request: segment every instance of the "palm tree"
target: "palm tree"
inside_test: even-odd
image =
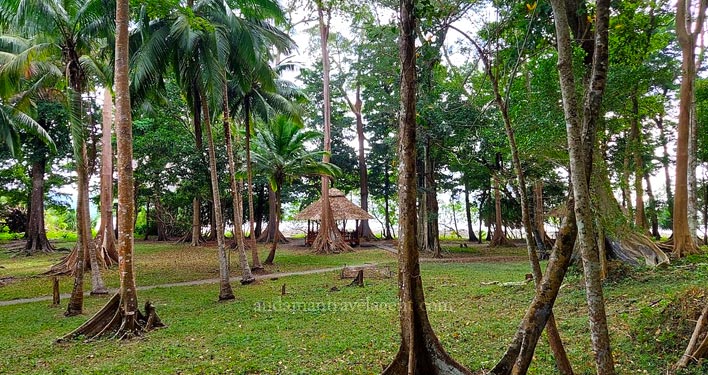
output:
[[[86,140],[88,131],[82,122],[83,108],[82,94],[87,90],[89,82],[80,61],[81,56],[88,55],[92,52],[92,43],[95,38],[110,34],[112,14],[104,9],[106,0],[22,0],[2,1],[0,11],[14,30],[32,35],[45,44],[47,49],[53,51],[53,56],[48,56],[46,60],[56,64],[59,71],[65,72],[68,103],[70,109],[70,123],[78,183],[77,214],[77,252],[91,259],[93,289],[93,293],[106,293],[101,279],[94,252],[89,250],[91,242],[90,219],[88,196],[89,172]],[[81,314],[83,302],[82,280],[84,263],[78,260],[83,256],[77,256],[76,266],[83,269],[75,274],[74,290],[67,311],[67,315]]]
[[[0,36],[0,143],[4,143],[11,155],[16,156],[20,150],[20,133],[25,132],[33,135],[54,149],[54,142],[44,128],[33,119],[31,114],[34,104],[32,100],[34,93],[43,88],[47,80],[51,80],[62,74],[53,65],[34,60],[38,57],[47,56],[48,51],[47,44],[36,44],[33,40],[7,34]],[[30,74],[29,81],[27,77],[28,71]]]
[[[268,199],[271,206],[271,212],[276,212],[273,224],[275,232],[278,233],[278,227],[280,219],[282,186],[287,182],[302,176],[333,176],[340,173],[339,168],[332,164],[323,162],[319,160],[324,155],[324,151],[308,151],[304,145],[321,137],[321,133],[310,130],[304,130],[303,126],[282,115],[277,117],[271,122],[261,128],[255,139],[254,148],[254,158],[256,169],[268,178],[270,196],[274,199]],[[264,264],[273,264],[278,238],[273,238],[271,250]]]
[[[186,94],[194,118],[197,149],[201,149],[201,129],[204,124],[208,145],[208,158],[213,201],[216,237],[219,250],[221,287],[220,299],[232,299],[233,295],[228,279],[229,267],[224,246],[223,224],[214,145],[211,129],[211,120],[229,94],[223,90],[227,78],[240,75],[242,71],[258,64],[264,56],[268,56],[268,49],[272,44],[272,36],[277,34],[277,30],[257,18],[267,17],[272,18],[280,11],[277,3],[266,0],[259,1],[260,6],[254,7],[250,4],[242,4],[238,11],[231,9],[225,2],[216,0],[204,0],[188,4],[189,9],[176,9],[161,19],[154,22],[141,22],[147,26],[143,32],[145,40],[136,56],[135,77],[135,92],[143,96],[151,87],[159,84],[168,66],[174,70],[177,82]],[[195,199],[192,243],[199,238],[199,201]],[[259,266],[259,262],[254,262],[254,266]]]
[[[118,0],[116,6],[116,34],[115,81],[116,103],[116,128],[118,163],[118,247],[120,254],[120,290],[102,309],[86,322],[60,340],[71,339],[80,336],[91,338],[109,335],[122,339],[126,339],[141,335],[146,331],[163,325],[157,316],[154,307],[147,302],[145,309],[147,314],[142,315],[137,306],[137,297],[133,264],[134,226],[133,222],[134,216],[132,152],[132,123],[128,76],[128,0]]]

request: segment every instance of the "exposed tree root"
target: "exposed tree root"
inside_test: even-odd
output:
[[[273,242],[274,236],[270,227],[269,223],[266,227],[258,237],[256,241],[260,243],[268,243]],[[279,229],[277,235],[280,244],[285,244],[290,242],[282,233]]]
[[[192,244],[192,235],[191,231],[189,231],[186,233],[175,242],[177,244]],[[202,236],[200,235],[198,242],[199,246],[200,246],[206,243],[206,239]]]
[[[66,256],[58,263],[52,266],[49,271],[45,272],[44,275],[52,276],[59,275],[74,275],[78,258],[79,249],[78,246],[74,246],[70,253]],[[96,246],[91,246],[96,252],[98,266],[105,269],[118,264],[118,255],[117,251],[109,252],[100,245]],[[83,261],[84,270],[90,270],[91,266],[90,255],[85,253]]]
[[[467,375],[472,373],[458,363],[445,352],[438,340],[428,320],[424,304],[420,305],[409,300],[408,306],[401,308],[409,311],[402,311],[401,315],[408,315],[408,327],[402,334],[402,342],[397,354],[390,365],[383,371],[382,375],[410,375],[414,374],[437,375]],[[422,284],[419,277],[413,288],[413,293],[422,293]]]
[[[491,248],[498,247],[516,247],[516,245],[511,241],[501,232],[498,235],[495,230],[495,234],[494,236],[491,240],[488,246]]]
[[[343,237],[335,225],[329,233],[325,233],[321,230],[311,246],[317,254],[328,254],[354,251],[349,244],[344,241]]]
[[[654,267],[664,263],[669,263],[670,261],[666,253],[646,235],[642,235],[632,232],[630,232],[618,240],[607,235],[605,239],[610,254],[624,262],[637,266],[644,264]]]
[[[129,339],[142,336],[147,331],[164,326],[160,319],[156,314],[154,306],[147,301],[145,305],[145,316],[138,310],[133,314],[126,314],[122,306],[120,293],[116,293],[108,302],[105,306],[86,322],[67,335],[57,340],[57,344],[80,338],[87,340],[101,339],[102,338]]]
[[[32,235],[28,238],[24,248],[21,253],[22,255],[26,255],[28,256],[42,253],[43,254],[52,253],[56,251],[55,247],[51,243],[47,238],[45,233]]]

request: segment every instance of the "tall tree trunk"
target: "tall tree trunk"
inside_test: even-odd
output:
[[[279,193],[275,192],[268,184],[268,192],[269,214],[268,224],[265,229],[258,238],[258,242],[267,243],[274,241],[276,238],[281,243],[287,243],[288,241],[285,237],[279,230],[279,225],[275,224],[280,213],[278,197]],[[273,264],[269,263],[266,260],[265,264]]]
[[[512,162],[518,185],[518,192],[520,199],[522,218],[522,223],[524,227],[527,250],[534,280],[537,290],[540,288],[542,273],[537,251],[534,241],[533,227],[530,217],[530,205],[526,185],[526,181],[523,171],[514,132],[508,110],[508,101],[503,98],[497,77],[494,73],[490,61],[482,49],[478,49],[485,66],[487,75],[492,84],[496,104],[502,115],[505,131],[512,155]],[[562,343],[552,311],[551,310],[546,329],[550,346],[553,352],[559,371],[563,374],[572,375],[573,371]],[[532,352],[527,355],[518,357],[516,364],[516,373],[525,374],[531,362]],[[497,211],[496,216],[497,226],[501,225],[501,216],[499,198],[499,188],[498,179],[496,179],[496,189],[495,196],[497,201],[496,205]]]
[[[257,191],[256,195],[257,201],[255,209],[255,216],[254,214],[256,224],[255,229],[255,234],[258,239],[262,234],[262,227],[264,214],[265,210],[266,196],[266,184],[256,184]]]
[[[651,230],[651,234],[658,242],[661,238],[659,231],[659,225],[658,220],[656,200],[654,196],[651,183],[650,178],[648,171],[644,171],[644,178],[646,185],[646,192],[648,196],[648,207],[650,222]]]
[[[389,174],[388,163],[385,163],[384,168],[384,200],[385,232],[384,237],[387,241],[393,239],[392,232],[392,226],[390,210],[390,189]]]
[[[113,222],[113,153],[112,140],[113,108],[113,100],[110,88],[104,88],[104,94],[102,112],[102,132],[101,171],[100,188],[101,222],[97,236],[101,240],[97,244],[101,260],[105,265],[109,266],[118,263],[118,254],[115,242],[115,234]]]
[[[467,226],[468,234],[468,241],[477,243],[478,239],[473,230],[472,220],[471,205],[469,194],[469,188],[467,183],[465,182],[464,188],[465,210]]]
[[[74,272],[74,281],[70,299],[64,316],[73,316],[83,314],[83,284],[85,261],[89,246],[90,236],[86,231],[91,226],[86,224],[85,213],[89,211],[83,207],[88,204],[88,178],[86,168],[85,159],[82,158],[77,161],[77,179],[78,191],[76,212],[77,232],[77,240],[76,247],[77,255]],[[86,156],[86,150],[85,145],[81,148],[81,155]],[[82,188],[86,185],[86,189]]]
[[[217,238],[217,234],[218,230],[216,227],[215,209],[215,205],[211,203],[208,203],[209,231],[209,233],[206,239],[208,241],[215,241]]]
[[[665,179],[665,190],[668,209],[669,217],[669,223],[673,228],[673,213],[674,199],[671,187],[672,185],[670,167],[670,158],[668,150],[668,143],[667,134],[664,123],[664,113],[662,112],[655,118],[655,122],[660,132],[659,139],[663,149],[663,154],[661,160],[663,166]],[[666,96],[666,88],[663,95]]]
[[[230,268],[228,257],[225,247],[224,228],[220,197],[219,185],[216,161],[216,155],[213,136],[211,128],[210,115],[207,98],[200,89],[200,96],[202,104],[202,113],[208,145],[209,168],[210,172],[210,180],[212,188],[214,225],[211,230],[215,231],[218,250],[220,287],[219,298],[220,301],[235,299],[231,286],[229,278]]]
[[[252,169],[251,152],[251,128],[250,97],[247,96],[244,101],[245,123],[245,136],[246,158],[247,180],[247,191],[249,211],[249,246],[251,250],[252,260],[252,270],[259,270],[264,269],[259,258],[254,225],[254,205]]]
[[[697,235],[698,227],[698,207],[697,190],[698,188],[696,172],[699,165],[697,157],[698,144],[696,108],[695,89],[691,100],[691,112],[689,129],[688,150],[688,173],[687,180],[688,202],[688,221],[689,233],[693,238],[693,242],[697,245],[699,244]],[[699,55],[699,66],[701,61],[701,55]],[[696,70],[699,70],[697,65]]]
[[[592,343],[597,373],[599,375],[615,374],[606,317],[600,271],[600,262],[593,224],[594,220],[589,185],[592,169],[595,140],[596,123],[600,115],[601,104],[606,82],[608,64],[608,52],[609,0],[597,0],[592,67],[589,84],[585,92],[582,117],[578,112],[573,66],[571,38],[567,12],[576,9],[566,9],[566,2],[562,0],[551,0],[554,15],[557,40],[558,66],[566,125],[575,213],[578,232],[578,246],[581,252]]]
[[[499,171],[493,171],[492,180],[493,178],[493,184],[495,204],[495,220],[494,233],[488,246],[493,247],[503,246],[512,247],[515,245],[506,238],[503,228],[501,201],[501,194],[500,190],[501,188],[499,178]]]
[[[116,103],[116,122],[118,189],[118,249],[120,256],[119,270],[120,278],[120,290],[104,307],[85,323],[60,340],[65,340],[82,336],[88,339],[108,335],[122,339],[131,338],[155,327],[163,326],[151,304],[146,304],[146,315],[141,314],[137,307],[137,296],[133,260],[134,233],[133,183],[132,125],[128,79],[128,31],[129,9],[128,0],[116,0],[116,46],[115,69]]]
[[[201,203],[198,195],[195,195],[192,202],[192,209],[193,211],[191,241],[190,246],[196,247],[201,245],[202,241],[201,226]],[[200,99],[195,92],[195,96],[193,107],[194,126],[195,136],[195,143],[197,151],[200,157],[203,153],[203,146],[201,116],[201,106]],[[194,82],[193,86],[197,84]]]
[[[82,163],[79,168],[84,169],[83,178],[79,178],[78,195],[78,200],[83,203],[76,208],[81,210],[82,221],[77,220],[77,224],[83,227],[79,232],[83,243],[84,240],[83,250],[84,258],[88,256],[91,272],[91,284],[92,286],[91,295],[102,295],[109,294],[103,281],[96,251],[96,246],[92,240],[89,200],[89,182],[90,176],[88,172],[87,164]],[[85,143],[82,149],[83,160],[89,161]]]
[[[537,241],[543,246],[543,250],[547,250],[551,249],[553,245],[551,240],[545,230],[545,219],[543,197],[543,183],[540,179],[535,181],[534,186],[534,203],[535,207],[534,211],[535,229],[538,236]]]
[[[237,170],[234,155],[230,121],[231,119],[229,112],[227,84],[224,84],[223,93],[224,97],[223,102],[223,119],[224,133],[228,163],[233,210],[233,231],[234,239],[238,251],[239,263],[242,273],[241,284],[249,284],[255,281],[249,265],[245,248],[245,239],[242,228],[243,223],[242,200],[241,190],[242,180],[237,182],[236,178]]]
[[[157,241],[168,241],[168,235],[165,220],[166,220],[165,215],[165,210],[161,203],[161,200],[159,194],[154,198],[155,202],[156,219],[157,231]]]
[[[273,263],[277,247],[277,245],[280,241],[279,236],[280,234],[279,227],[281,211],[281,192],[282,186],[280,183],[276,191],[273,192],[272,196],[274,208],[274,214],[272,217],[272,221],[269,222],[269,227],[272,226],[275,233],[271,241],[271,247],[268,255],[266,259],[264,264],[272,265]],[[273,189],[269,188],[269,192]]]
[[[678,0],[677,4],[676,25],[677,36],[682,52],[682,77],[680,89],[676,152],[675,188],[673,220],[673,232],[674,256],[680,257],[697,252],[698,248],[693,240],[694,235],[690,232],[688,212],[689,199],[688,195],[689,155],[689,149],[692,106],[696,71],[695,52],[697,38],[702,32],[707,2],[701,0],[698,10],[698,18],[695,23],[690,21],[692,16],[693,1]]]
[[[625,214],[629,219],[633,218],[634,211],[632,202],[631,197],[630,185],[631,165],[630,167],[631,154],[632,154],[630,146],[631,142],[631,136],[628,136],[627,132],[625,132],[625,139],[627,139],[624,150],[623,165],[621,179],[620,183],[622,192],[622,197],[623,207],[625,210]]]
[[[634,181],[635,203],[634,220],[635,226],[642,231],[646,231],[648,227],[646,219],[644,200],[643,178],[644,174],[644,166],[642,154],[642,132],[640,126],[639,104],[636,89],[631,95],[632,109],[632,113],[630,121],[631,124],[630,139],[634,165]]]
[[[46,253],[55,252],[54,248],[47,238],[44,219],[44,179],[47,160],[43,158],[32,161],[31,172],[32,188],[29,209],[29,218],[26,232],[27,241],[24,248],[25,254],[30,255],[38,253]]]
[[[321,180],[321,189],[322,211],[320,217],[320,227],[317,236],[313,242],[312,247],[316,253],[336,253],[344,251],[354,251],[344,240],[334,220],[329,199],[329,185],[330,181],[328,177],[323,176]],[[317,6],[323,67],[323,102],[324,106],[323,110],[324,126],[324,149],[323,162],[329,162],[331,149],[330,129],[331,125],[331,114],[330,79],[329,75],[330,71],[330,66],[328,50],[329,22],[331,15],[329,8],[326,11],[327,20],[325,22],[325,10],[321,0],[316,0]]]
[[[360,182],[359,180],[361,200],[360,205],[363,210],[368,212],[368,203],[369,199],[368,184],[368,174],[364,145],[365,138],[362,114],[362,104],[360,92],[360,83],[357,82],[355,102],[352,107],[356,120],[358,147],[358,162]],[[368,240],[374,240],[376,238],[370,228],[368,220],[361,220],[358,230],[359,237]]]
[[[423,180],[423,190],[425,210],[425,215],[423,216],[422,229],[425,232],[424,241],[421,245],[424,251],[432,252],[434,258],[442,258],[441,247],[439,237],[439,223],[438,219],[439,211],[439,207],[437,199],[437,188],[435,178],[435,169],[431,149],[430,140],[429,136],[426,136],[426,142],[424,148],[423,169],[424,167]]]
[[[398,139],[399,171],[398,183],[399,201],[399,230],[398,272],[401,336],[401,343],[398,353],[389,366],[383,371],[383,375],[412,375],[416,374],[437,375],[471,374],[468,370],[457,363],[444,351],[435,334],[428,319],[420,270],[418,252],[416,245],[416,84],[415,38],[416,21],[414,14],[415,0],[400,0],[400,23],[399,51],[401,63],[401,108]]]

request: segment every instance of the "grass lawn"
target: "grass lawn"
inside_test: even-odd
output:
[[[155,285],[169,283],[216,278],[219,276],[218,272],[217,251],[215,246],[193,248],[189,246],[166,243],[136,241],[135,254],[135,268],[138,286]],[[65,252],[27,257],[14,257],[1,251],[0,252],[0,278],[10,276],[18,279],[6,287],[0,288],[0,300],[6,300],[44,296],[51,296],[51,281],[45,277],[37,277],[65,256]],[[363,248],[359,251],[331,256],[320,256],[313,254],[306,248],[293,244],[280,247],[276,253],[275,265],[266,267],[267,273],[285,272],[363,264],[364,262],[391,263],[397,259],[388,252],[374,248]],[[119,271],[115,268],[102,272],[107,287],[117,288],[119,284]],[[62,293],[70,293],[73,283],[73,277],[63,275],[60,279],[60,288]],[[237,277],[241,275],[237,264],[238,255],[235,251],[231,251],[232,276]],[[261,261],[265,260],[269,249],[262,245],[259,252]],[[85,277],[85,290],[90,290],[90,276]],[[60,246],[70,248],[72,243],[61,243]]]
[[[312,275],[284,277],[247,286],[234,285],[237,300],[219,304],[217,284],[153,289],[139,292],[139,301],[154,301],[159,315],[168,327],[150,333],[144,338],[128,342],[110,340],[88,343],[53,344],[53,340],[79,325],[102,306],[106,298],[86,298],[86,316],[64,318],[62,308],[50,308],[48,301],[0,307],[0,373],[67,374],[106,373],[177,374],[377,374],[392,359],[398,347],[397,279],[367,279],[365,288],[347,287],[349,280],[340,280],[338,271]],[[529,268],[526,261],[513,260],[502,262],[445,263],[423,262],[422,275],[432,323],[447,351],[471,370],[491,367],[505,350],[534,291],[531,285],[506,287],[480,284],[491,281],[522,281]],[[700,256],[660,270],[634,269],[606,284],[607,305],[617,369],[620,374],[663,374],[685,346],[684,338],[667,335],[659,329],[659,321],[673,297],[692,286],[706,285],[708,278],[708,257]],[[140,285],[216,277],[216,250],[138,243],[136,268]],[[570,270],[555,309],[559,327],[576,374],[594,374],[581,276],[579,270]],[[296,247],[279,250],[273,272],[373,262],[396,262],[392,254],[368,248],[348,254],[317,256]],[[53,257],[11,258],[0,256],[0,275],[29,275],[51,264]],[[36,295],[49,289],[46,279],[20,279],[0,289],[0,300]],[[530,374],[553,374],[555,366],[544,338],[540,341]],[[474,248],[476,256],[495,255],[486,248]],[[109,271],[106,279],[114,286],[115,271]],[[696,368],[687,373],[702,374],[706,369]],[[39,280],[43,288],[28,287]],[[288,294],[279,295],[284,283]],[[518,250],[505,249],[503,256]],[[694,322],[684,322],[690,330]]]

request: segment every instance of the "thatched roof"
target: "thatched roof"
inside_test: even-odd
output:
[[[329,191],[329,198],[330,204],[333,214],[335,220],[345,220],[349,219],[356,220],[360,220],[375,219],[369,213],[347,200],[344,193],[337,189],[331,188]],[[321,198],[304,209],[293,218],[296,220],[320,220],[322,205],[322,200]]]

